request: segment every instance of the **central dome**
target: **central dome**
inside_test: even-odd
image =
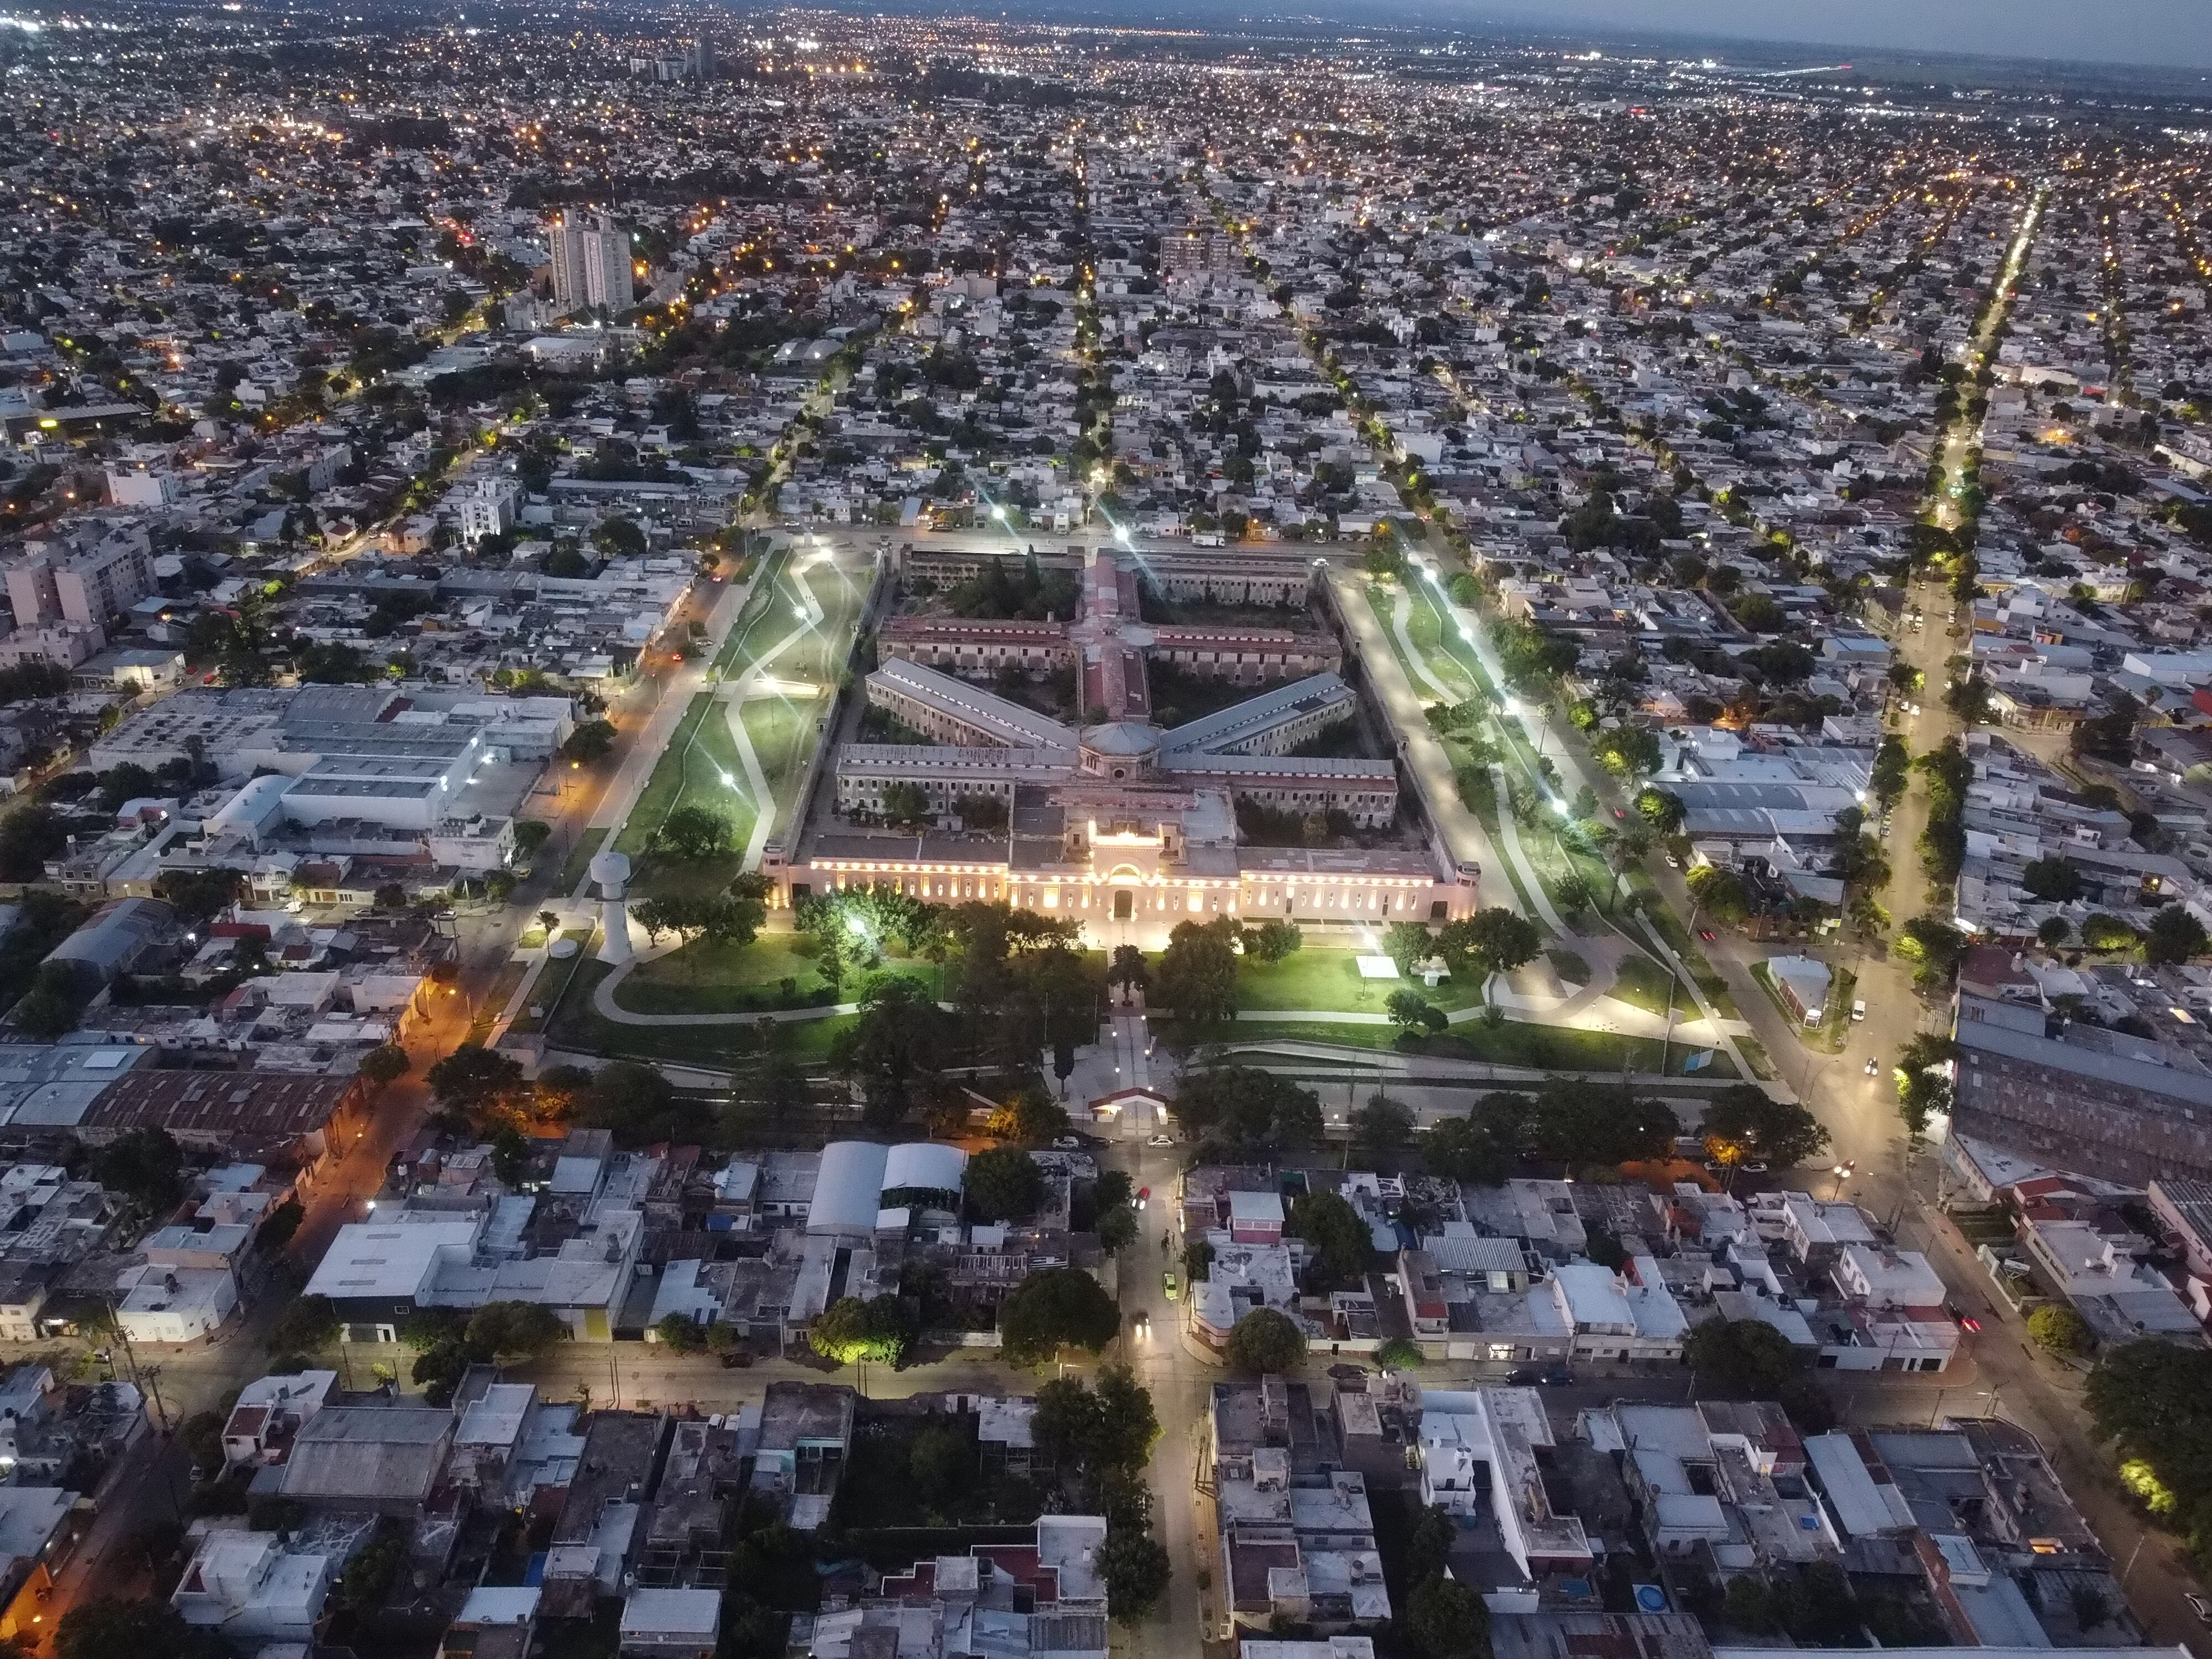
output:
[[[1121,721],[1084,727],[1079,736],[1081,770],[1091,775],[1118,781],[1148,775],[1154,769],[1162,736],[1157,729],[1138,722]]]
[[[1103,756],[1141,757],[1153,755],[1159,748],[1160,734],[1155,728],[1140,723],[1124,721],[1087,726],[1081,731],[1079,741],[1083,748]]]

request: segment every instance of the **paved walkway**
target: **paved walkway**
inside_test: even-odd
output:
[[[751,596],[758,577],[753,580],[726,587],[708,616],[707,642],[697,664],[688,665],[672,678],[623,758],[616,778],[592,816],[588,829],[608,831],[608,845],[629,818],[694,697],[708,684],[713,665],[729,632]],[[583,901],[588,894],[592,881],[587,871],[570,894],[571,900]]]
[[[1402,581],[1395,590],[1392,605],[1392,629],[1414,673],[1445,702],[1455,704],[1465,700],[1467,692],[1446,686],[1429,667],[1427,654],[1417,647],[1410,635],[1411,594]]]
[[[1503,764],[1493,763],[1490,769],[1494,790],[1498,828],[1496,842],[1503,846],[1537,915],[1553,933],[1563,939],[1576,937],[1575,931],[1562,920],[1553,904],[1521,842],[1518,825],[1514,815],[1507,778]]]
[[[1427,723],[1425,708],[1381,618],[1369,601],[1366,581],[1332,567],[1327,575],[1334,602],[1351,635],[1347,648],[1357,659],[1398,739],[1400,758],[1419,777],[1422,797],[1434,820],[1434,827],[1455,861],[1472,861],[1486,871],[1496,868],[1497,858],[1486,829],[1459,798],[1453,770],[1442,744]],[[1520,907],[1509,885],[1498,893],[1485,890],[1486,902],[1517,911]]]
[[[599,981],[593,994],[593,1007],[599,1015],[615,1024],[634,1026],[690,1028],[750,1024],[766,1019],[778,1023],[799,1023],[858,1012],[860,1005],[851,1002],[776,1010],[741,1010],[696,1013],[646,1013],[623,1007],[615,1001],[615,991],[629,975],[644,963],[671,955],[681,946],[674,943],[641,947],[629,960],[617,965]]]

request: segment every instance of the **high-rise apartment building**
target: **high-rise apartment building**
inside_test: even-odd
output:
[[[611,315],[629,309],[632,298],[630,237],[605,217],[588,228],[574,214],[565,214],[550,229],[554,311],[558,315],[567,315],[588,307],[603,307]]]
[[[100,623],[155,591],[151,545],[144,528],[135,524],[115,526],[98,524],[25,543],[25,554],[6,568],[7,587],[17,628],[31,628],[58,620],[82,625]]]

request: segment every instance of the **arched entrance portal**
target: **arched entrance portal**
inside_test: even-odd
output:
[[[1114,921],[1125,922],[1133,920],[1134,914],[1134,886],[1143,879],[1143,873],[1132,864],[1118,864],[1109,872],[1107,879],[1112,889],[1111,915]]]

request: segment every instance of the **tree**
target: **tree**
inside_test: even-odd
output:
[[[1764,1579],[1749,1573],[1741,1573],[1729,1580],[1723,1603],[1720,1622],[1732,1629],[1752,1634],[1770,1634],[1779,1627],[1772,1593]]]
[[[271,1352],[313,1354],[324,1351],[338,1340],[343,1325],[329,1297],[307,1295],[288,1303],[279,1310],[270,1328],[270,1342]]]
[[[608,558],[640,556],[647,551],[647,541],[645,533],[635,522],[617,514],[603,520],[593,528],[591,538],[594,547]],[[628,309],[626,299],[624,304],[615,309]]]
[[[1410,1593],[1406,1614],[1407,1631],[1416,1646],[1431,1659],[1474,1659],[1488,1652],[1488,1610],[1480,1595],[1460,1581],[1438,1576],[1424,1580]]]
[[[1425,1363],[1425,1357],[1418,1343],[1409,1338],[1400,1337],[1385,1343],[1375,1352],[1377,1365],[1387,1370],[1401,1370],[1418,1368]]]
[[[1287,1316],[1273,1308],[1258,1307],[1245,1314],[1231,1329],[1224,1353],[1232,1369],[1263,1374],[1281,1373],[1293,1369],[1304,1358],[1307,1350],[1306,1336]]]
[[[1447,1180],[1490,1186],[1501,1184],[1510,1171],[1510,1158],[1489,1131],[1469,1117],[1447,1117],[1439,1121],[1419,1137],[1419,1152],[1430,1173]]]
[[[1095,1392],[1079,1377],[1055,1378],[1038,1387],[1033,1433],[1037,1449],[1064,1472],[1074,1471],[1087,1486],[1103,1477],[1135,1478],[1143,1473],[1160,1430],[1150,1395],[1126,1366],[1107,1365],[1101,1370]]]
[[[289,1197],[270,1212],[256,1230],[254,1242],[256,1249],[266,1255],[272,1255],[286,1248],[305,1219],[305,1208],[296,1197]]]
[[[989,1222],[1020,1220],[1034,1215],[1045,1196],[1045,1182],[1042,1169],[1027,1152],[1017,1146],[1001,1146],[973,1155],[967,1163],[962,1184],[969,1203],[981,1219]]]
[[[2186,1535],[2201,1535],[2199,1529],[2212,1524],[2212,1349],[2183,1349],[2155,1339],[2142,1339],[2107,1349],[2087,1379],[2082,1400],[2096,1438],[2112,1444],[2123,1484],[2166,1525]]]
[[[884,1294],[866,1302],[856,1297],[846,1297],[832,1304],[809,1325],[807,1337],[810,1346],[836,1364],[851,1364],[866,1361],[896,1364],[917,1332],[904,1304],[896,1295]]]
[[[1663,836],[1674,836],[1680,833],[1686,818],[1686,807],[1680,796],[1655,786],[1646,786],[1637,793],[1635,804],[1638,812],[1655,831]]]
[[[2094,1340],[2087,1322],[2070,1306],[2053,1303],[2039,1307],[2028,1316],[2027,1324],[2030,1335],[2048,1352],[2064,1356],[2080,1355],[2087,1352]]]
[[[1415,1118],[1412,1108],[1378,1092],[1354,1114],[1352,1125],[1354,1146],[1370,1161],[1397,1152],[1410,1143]]]
[[[1303,947],[1303,932],[1296,924],[1274,917],[1246,932],[1246,952],[1261,962],[1271,964],[1279,963]]]
[[[1716,1158],[1732,1163],[1762,1161],[1784,1169],[1808,1164],[1827,1148],[1830,1134],[1802,1104],[1776,1100],[1755,1085],[1738,1085],[1719,1093],[1707,1103],[1702,1129],[1709,1146],[1718,1145],[1727,1150],[1711,1152]]]
[[[1443,1030],[1448,1024],[1448,1018],[1442,1011],[1412,989],[1402,988],[1391,993],[1386,1000],[1385,1012],[1390,1021],[1407,1035]]]
[[[2020,884],[2031,896],[2051,902],[2062,903],[2081,898],[2086,886],[2079,868],[2062,855],[2033,860],[2023,867]]]
[[[204,925],[230,908],[243,885],[243,878],[235,871],[225,869],[165,872],[155,881],[155,895],[171,905],[181,921],[194,926]]]
[[[1394,921],[1386,928],[1382,942],[1383,953],[1390,957],[1401,976],[1411,978],[1415,976],[1419,963],[1429,957],[1436,950],[1436,942],[1424,925],[1409,921]]]
[[[1120,986],[1133,991],[1144,989],[1147,977],[1146,963],[1142,951],[1133,945],[1121,945],[1115,947],[1110,961],[1108,975],[1109,985]]]
[[[703,1352],[707,1345],[705,1330],[693,1316],[674,1311],[664,1317],[653,1327],[659,1341],[672,1353],[681,1356]]]
[[[568,1327],[554,1310],[541,1304],[514,1300],[489,1302],[474,1311],[466,1328],[465,1342],[474,1352],[492,1358],[522,1359],[536,1357],[569,1334]]]
[[[431,1065],[426,1079],[441,1104],[453,1110],[480,1113],[520,1093],[524,1081],[521,1065],[512,1057],[478,1045],[463,1046]]]
[[[1224,916],[1208,923],[1181,922],[1173,930],[1158,966],[1156,983],[1159,1000],[1185,1022],[1202,1028],[1231,1020],[1238,1009],[1236,942],[1242,932],[1235,918]]]
[[[1109,1602],[1117,1620],[1132,1625],[1148,1618],[1164,1595],[1173,1572],[1166,1547],[1144,1531],[1128,1526],[1111,1528],[1098,1553],[1095,1566],[1105,1585]]]
[[[1885,737],[1878,747],[1871,774],[1871,790],[1880,805],[1887,811],[1903,797],[1909,782],[1911,759],[1909,750],[1901,738],[1893,734]]]
[[[679,1095],[659,1068],[635,1061],[615,1060],[600,1066],[578,1092],[571,1113],[576,1125],[610,1131],[618,1146],[634,1150],[667,1142],[697,1140],[710,1127],[707,1103],[696,1097]]]
[[[1698,1391],[1704,1395],[1739,1399],[1771,1399],[1797,1368],[1797,1358],[1786,1337],[1776,1328],[1760,1320],[1713,1318],[1693,1326],[1685,1344],[1685,1357],[1696,1373]]]
[[[148,1215],[161,1218],[175,1208],[184,1195],[180,1147],[165,1129],[149,1126],[131,1130],[95,1152],[91,1161],[91,1173],[101,1186],[120,1192]]]
[[[426,1404],[440,1407],[449,1405],[472,1361],[465,1343],[457,1337],[434,1343],[419,1355],[410,1369],[411,1380],[423,1389]]]
[[[558,751],[562,758],[581,764],[592,764],[605,757],[612,749],[617,735],[616,727],[610,722],[599,718],[577,724]]]
[[[358,1073],[380,1091],[411,1070],[411,1060],[404,1048],[396,1042],[386,1042],[364,1051],[357,1064]]]
[[[2148,963],[2177,965],[2204,955],[2212,944],[2205,928],[2186,908],[2178,902],[2162,906],[2155,915],[2143,938],[2144,957]]]
[[[220,1659],[228,1650],[216,1631],[191,1626],[167,1601],[126,1601],[103,1597],[80,1601],[62,1616],[55,1634],[54,1659]]]
[[[1363,1278],[1372,1251],[1371,1231],[1355,1208],[1339,1194],[1326,1191],[1309,1194],[1294,1202],[1286,1231],[1304,1240],[1313,1251],[1321,1275],[1331,1283],[1358,1283]]]
[[[2122,919],[2106,913],[2090,915],[2081,925],[2081,941],[2088,951],[2119,954],[2132,953],[2140,943],[2140,939],[2135,929]]]
[[[1319,1097],[1287,1079],[1257,1068],[1231,1066],[1185,1073],[1174,1106],[1175,1117],[1195,1137],[1218,1140],[1231,1147],[1291,1149],[1311,1146],[1320,1139],[1322,1121]]]
[[[1497,975],[1510,972],[1533,959],[1541,948],[1541,938],[1534,924],[1517,913],[1498,907],[1484,908],[1447,932],[1457,931],[1455,939],[1483,974],[1486,1005],[1491,1003],[1491,982]]]
[[[1028,1146],[1039,1146],[1066,1134],[1071,1123],[1066,1111],[1044,1088],[1034,1083],[1024,1085],[990,1117],[990,1132],[1001,1139]]]
[[[886,976],[875,981],[862,997],[858,1025],[841,1034],[831,1049],[831,1068],[861,1088],[864,1120],[876,1128],[889,1128],[904,1121],[915,1106],[934,1097],[941,1086],[940,1071],[955,1034],[954,1022],[908,978]]]
[[[672,811],[654,836],[654,844],[680,860],[695,862],[726,854],[732,846],[732,829],[729,818],[710,808],[697,805],[684,805]]]
[[[187,1454],[195,1475],[203,1480],[222,1471],[225,1461],[222,1435],[228,1420],[227,1413],[204,1410],[186,1418],[178,1429],[178,1441]]]
[[[1948,1072],[1955,1063],[1957,1047],[1950,1039],[1925,1032],[1912,1036],[1899,1054],[1894,1066],[1901,1118],[1905,1121],[1910,1139],[1916,1143],[1924,1138],[1929,1117],[1949,1114],[1953,1098],[1953,1086]]]
[[[1609,772],[1622,777],[1644,775],[1658,770],[1662,757],[1657,736],[1646,727],[1617,724],[1594,733],[1589,743],[1591,755]]]
[[[1012,1364],[1029,1366],[1048,1361],[1062,1346],[1079,1346],[1096,1354],[1119,1333],[1120,1316],[1113,1301],[1091,1275],[1075,1267],[1049,1267],[1030,1273],[1002,1303],[999,1314],[1002,1354]]]
[[[1710,918],[1724,925],[1741,923],[1751,913],[1751,900],[1748,890],[1736,872],[1717,866],[1705,865],[1692,869],[1685,878],[1698,907]]]

